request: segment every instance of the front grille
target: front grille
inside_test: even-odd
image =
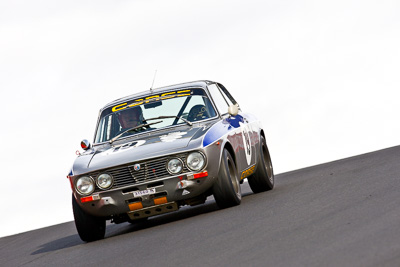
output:
[[[149,181],[157,179],[171,176],[166,168],[167,161],[173,157],[165,157],[157,159],[139,162],[134,162],[127,164],[96,172],[88,173],[95,181],[97,176],[101,173],[108,173],[112,175],[114,179],[114,183],[111,189],[115,189],[127,186],[135,185],[136,183],[140,183],[145,181]],[[189,171],[186,165],[186,155],[178,155],[174,157],[176,157],[180,158],[184,164],[183,173],[184,173]],[[134,164],[140,164],[140,168],[138,171],[134,170]],[[95,192],[103,191],[96,186]]]

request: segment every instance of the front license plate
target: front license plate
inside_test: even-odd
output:
[[[152,189],[149,189],[138,191],[133,192],[134,197],[139,197],[152,194],[156,193],[156,189],[154,188],[150,188]]]

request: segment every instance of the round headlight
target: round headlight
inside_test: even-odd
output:
[[[167,167],[168,171],[172,174],[177,174],[181,172],[183,168],[183,164],[181,160],[176,158],[173,158],[168,161]]]
[[[76,188],[79,193],[83,195],[88,195],[94,192],[95,187],[93,179],[87,176],[83,176],[78,179],[76,183]]]
[[[204,167],[205,163],[205,159],[204,155],[198,152],[194,152],[190,154],[189,155],[187,158],[187,164],[189,168],[193,171],[198,171],[202,169]]]
[[[113,183],[113,179],[112,176],[106,173],[101,173],[97,178],[97,183],[98,187],[102,189],[106,189],[111,187]]]

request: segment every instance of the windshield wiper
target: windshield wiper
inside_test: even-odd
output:
[[[193,125],[192,122],[191,122],[184,118],[179,116],[160,116],[158,117],[157,117],[146,119],[146,121],[158,119],[176,118],[180,119],[185,122],[189,125],[191,126]]]
[[[153,123],[141,124],[139,125],[128,129],[119,134],[110,140],[109,143],[111,144],[123,135],[128,132],[141,128],[155,124],[161,123],[163,121],[158,121]]]

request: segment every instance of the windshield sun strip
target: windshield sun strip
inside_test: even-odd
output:
[[[159,101],[178,97],[190,96],[193,91],[192,89],[187,89],[189,90],[182,90],[153,95],[144,98],[136,99],[128,103],[128,102],[116,105],[117,106],[112,107],[112,112],[116,112],[122,110],[126,108],[130,108],[132,107]]]

